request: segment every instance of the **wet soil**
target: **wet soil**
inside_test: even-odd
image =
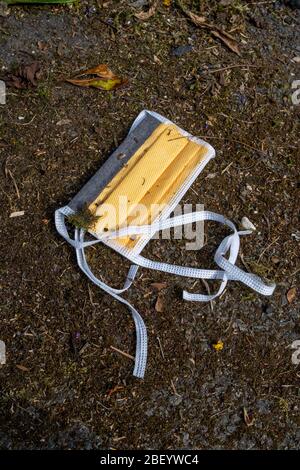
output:
[[[241,56],[236,56],[206,30],[195,27],[174,5],[170,8],[160,6],[155,16],[143,23],[134,17],[134,10],[124,1],[109,1],[101,8],[83,3],[75,7],[11,7],[8,17],[0,17],[0,70],[3,77],[20,65],[38,60],[44,73],[36,88],[21,90],[8,88],[6,105],[0,105],[1,203],[1,309],[0,338],[7,346],[6,364],[0,367],[0,447],[4,449],[22,448],[209,449],[299,449],[299,366],[292,363],[292,342],[300,340],[299,291],[290,303],[285,294],[299,283],[299,105],[292,104],[292,82],[300,78],[300,44],[300,14],[279,2],[201,2],[209,20],[232,32],[241,46]],[[204,204],[207,209],[220,212],[237,223],[246,215],[258,229],[253,235],[243,238],[239,265],[278,283],[273,297],[266,298],[233,281],[214,305],[184,302],[180,297],[183,286],[206,294],[204,284],[141,269],[133,288],[127,296],[141,312],[149,332],[149,361],[144,381],[132,377],[133,361],[115,351],[111,346],[134,355],[135,340],[134,327],[128,311],[90,283],[77,267],[73,250],[56,233],[53,217],[55,209],[67,203],[123,139],[136,115],[145,108],[159,112],[194,134],[203,137],[215,147],[217,154],[184,198],[184,202]],[[200,251],[185,251],[185,242],[152,241],[146,252],[155,259],[194,266],[213,266],[211,255],[226,232],[212,224],[206,224],[207,247]],[[62,79],[99,63],[107,63],[117,73],[129,78],[129,85],[114,92],[76,88]],[[102,246],[88,251],[92,269],[115,286],[121,285],[128,264]],[[164,312],[154,310],[158,292],[150,285],[154,282],[167,282],[162,294]],[[246,425],[243,414],[244,407],[251,416],[251,426]],[[225,345],[219,352],[211,346],[220,339]],[[199,13],[199,2],[184,2]],[[13,211],[24,211],[24,216],[9,218]]]

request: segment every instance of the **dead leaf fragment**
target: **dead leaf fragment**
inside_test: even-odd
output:
[[[34,62],[28,65],[21,65],[17,71],[9,75],[7,80],[7,84],[12,87],[19,89],[26,89],[37,86],[37,82],[41,77],[40,66],[38,62]]]
[[[154,55],[153,58],[154,62],[158,64],[158,65],[162,65],[163,62],[160,60],[158,56]]]
[[[64,80],[74,85],[82,87],[90,87],[99,88],[108,91],[113,90],[127,83],[129,81],[123,78],[116,75],[110,70],[106,64],[101,64],[93,68],[88,69],[75,76],[74,78]],[[95,75],[99,78],[94,77],[92,78],[77,78],[85,75]]]
[[[163,0],[163,5],[169,7],[171,6],[172,0]]]
[[[291,303],[293,302],[296,296],[297,291],[296,287],[292,287],[294,288],[289,289],[286,295],[287,297],[288,302]]]
[[[210,30],[212,35],[218,38],[233,52],[240,55],[238,44],[234,37],[214,24],[208,23],[206,22],[206,18],[202,16],[198,16],[189,10],[182,4],[181,0],[177,0],[176,4],[191,21],[197,26]]]
[[[65,46],[63,42],[59,42],[58,46],[57,47],[57,53],[59,57],[63,57],[65,50]]]
[[[17,368],[20,370],[25,372],[29,372],[30,369],[23,365],[19,364],[17,364],[16,367]]]
[[[135,17],[143,21],[145,21],[152,17],[156,12],[156,11],[158,4],[158,0],[153,0],[151,5],[148,11],[146,12],[143,11],[135,14]]]
[[[251,412],[250,414],[244,406],[243,409],[243,416],[245,424],[249,427],[254,425],[255,419]]]
[[[203,22],[204,24],[206,22],[206,18],[202,16],[199,16],[195,14],[189,10],[182,4],[181,0],[177,0],[176,3],[178,7],[182,10],[185,15],[189,17],[194,24],[198,26],[203,26]]]
[[[157,298],[155,306],[155,310],[159,313],[162,313],[164,310],[164,303],[163,298],[160,294]]]
[[[186,10],[186,12],[187,16],[191,19],[194,24],[198,26],[205,26],[206,24],[206,18],[202,16],[197,15],[190,11]]]
[[[167,283],[153,283],[152,282],[151,287],[157,289],[158,291],[162,291],[161,290],[166,288],[167,287]]]
[[[84,87],[90,87],[99,88],[108,91],[112,90],[124,84],[126,82],[122,79],[120,78],[117,78],[109,80],[91,79],[78,79],[80,80],[72,79],[67,79],[66,81],[77,86]]]
[[[48,44],[46,42],[42,41],[38,41],[37,44],[40,51],[42,51],[42,52],[47,50],[48,48]]]
[[[76,76],[79,77],[85,75],[96,75],[105,80],[112,79],[114,79],[116,77],[114,73],[110,70],[106,64],[99,64],[99,65],[93,68],[85,70],[85,71],[78,75]]]
[[[240,55],[240,52],[237,41],[228,33],[222,30],[218,29],[219,30],[213,30],[211,31],[212,35],[220,39],[230,50],[238,55]]]

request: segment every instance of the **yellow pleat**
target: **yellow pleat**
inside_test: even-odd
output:
[[[127,218],[147,192],[151,189],[160,176],[177,156],[180,151],[188,144],[188,140],[182,137],[175,126],[169,125],[164,125],[163,131],[150,147],[146,141],[144,145],[147,150],[140,159],[138,159],[125,177],[121,179],[117,185],[105,199],[105,206],[101,205],[97,208],[96,213],[100,218],[96,225],[96,231],[101,233],[104,230],[113,230],[122,227],[126,222]],[[115,208],[115,214],[110,208]],[[117,220],[117,227],[115,223]]]
[[[183,136],[174,125],[160,124],[151,135],[103,190],[89,208],[99,219],[94,230],[98,233],[108,230],[116,230],[122,226],[150,224],[170,201],[196,167],[203,159],[207,152],[206,147],[194,142]],[[139,239],[133,240],[128,237],[116,240],[119,244],[132,249]],[[139,214],[138,208],[142,208]]]

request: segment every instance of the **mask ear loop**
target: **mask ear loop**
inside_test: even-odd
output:
[[[198,221],[208,220],[218,222],[229,227],[234,233],[223,240],[215,254],[214,259],[221,270],[212,270],[186,267],[153,261],[138,254],[123,253],[128,259],[142,267],[156,270],[186,277],[209,279],[221,279],[223,282],[218,292],[213,297],[200,294],[191,294],[185,291],[183,293],[185,300],[207,301],[217,297],[225,290],[227,280],[236,280],[241,282],[261,294],[269,296],[274,292],[275,284],[266,284],[260,277],[246,272],[234,265],[237,258],[240,244],[239,237],[241,235],[251,234],[251,231],[237,231],[235,226],[232,222],[221,215],[208,211],[200,211],[186,214],[162,220],[149,225],[139,226],[135,227],[131,226],[108,235],[111,239],[136,234],[148,234],[150,239],[157,231]],[[229,261],[223,256],[230,250]]]
[[[84,247],[80,248],[76,248],[76,255],[78,264],[80,268],[87,276],[91,281],[114,298],[128,307],[132,315],[135,324],[136,334],[136,344],[135,363],[133,375],[139,378],[143,378],[145,373],[147,358],[147,332],[146,327],[142,318],[136,309],[125,299],[119,295],[121,293],[127,290],[131,285],[138,270],[138,266],[132,265],[130,269],[123,289],[114,289],[96,277],[94,275],[88,266],[85,255]],[[85,231],[76,229],[75,232],[75,240],[80,242],[82,244],[84,240]]]
[[[74,213],[74,211],[67,206],[64,207],[56,211],[55,216],[55,222],[57,230],[63,237],[67,241],[73,246],[75,246],[77,262],[80,268],[92,282],[114,298],[128,307],[132,315],[135,324],[136,334],[136,345],[135,362],[133,375],[139,378],[143,378],[144,376],[147,362],[147,357],[148,343],[146,326],[142,318],[136,309],[126,300],[119,295],[128,289],[131,285],[137,273],[139,267],[136,265],[131,265],[123,289],[115,289],[105,283],[94,275],[88,266],[85,255],[84,248],[100,242],[98,239],[92,242],[84,242],[85,230],[75,228],[75,238],[71,239],[68,233],[65,222],[65,217]]]
[[[144,376],[147,359],[147,334],[145,325],[141,317],[131,304],[119,295],[130,287],[139,266],[187,277],[213,279],[221,279],[222,283],[217,293],[211,296],[199,294],[194,294],[184,291],[183,298],[187,300],[206,301],[214,299],[224,291],[228,280],[238,280],[264,295],[271,295],[275,288],[275,284],[267,285],[257,276],[245,272],[233,264],[237,258],[240,244],[239,235],[244,235],[252,233],[248,231],[238,232],[233,223],[221,215],[207,211],[190,213],[156,222],[150,225],[138,226],[129,226],[116,232],[103,234],[97,240],[90,242],[84,242],[84,230],[75,229],[75,239],[70,239],[65,223],[65,216],[75,213],[67,206],[55,212],[55,221],[57,230],[76,250],[77,261],[81,269],[89,278],[94,283],[117,300],[125,305],[130,309],[135,323],[137,340],[134,375],[141,378]],[[153,261],[136,254],[124,254],[127,258],[135,263],[130,269],[123,289],[115,289],[109,286],[94,276],[87,263],[84,251],[85,247],[93,245],[107,239],[113,239],[125,236],[140,234],[148,235],[150,239],[159,230],[195,222],[201,220],[210,220],[219,222],[231,228],[234,233],[224,239],[217,250],[214,257],[215,262],[222,270],[211,270],[172,265]],[[224,256],[230,250],[228,261]]]
[[[203,294],[196,294],[183,290],[183,299],[189,301],[193,301],[204,302],[211,301],[218,297],[223,293],[226,288],[229,279],[225,271],[224,273],[224,277],[217,292],[214,294],[205,295]],[[230,250],[230,254],[229,259],[231,263],[235,263],[238,255],[240,244],[240,239],[237,231],[235,233],[226,237],[221,243],[217,251],[217,252],[221,249],[226,251]]]

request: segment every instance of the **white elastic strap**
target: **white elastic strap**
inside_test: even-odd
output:
[[[207,279],[221,279],[222,283],[217,293],[211,296],[199,294],[191,294],[185,291],[183,295],[186,300],[205,301],[212,300],[221,294],[224,290],[228,280],[236,280],[245,284],[254,290],[264,295],[272,295],[275,288],[275,284],[265,284],[262,279],[255,275],[245,272],[234,265],[239,251],[239,236],[251,233],[251,231],[242,231],[238,232],[232,222],[219,214],[208,211],[197,212],[190,213],[175,217],[166,219],[149,225],[135,227],[131,226],[109,234],[109,237],[114,238],[136,234],[154,234],[157,230],[161,230],[198,221],[206,220],[215,221],[227,226],[232,229],[234,233],[223,240],[220,245],[214,257],[215,262],[223,270],[212,270],[187,267],[167,264],[150,260],[140,255],[134,254],[125,254],[126,257],[140,266],[181,276],[187,277]],[[230,249],[230,255],[228,261],[224,256]]]
[[[75,238],[74,240],[70,238],[65,224],[65,217],[74,213],[71,209],[67,207],[67,206],[55,212],[55,221],[57,230],[76,250],[76,256],[79,267],[87,276],[91,281],[114,298],[128,307],[132,315],[135,324],[136,334],[136,345],[135,362],[133,375],[139,378],[143,378],[144,376],[147,362],[147,332],[146,327],[142,318],[136,309],[127,301],[119,295],[130,287],[136,275],[138,269],[138,265],[132,265],[127,276],[123,289],[116,289],[109,286],[95,276],[90,269],[87,263],[84,251],[84,247],[92,245],[90,243],[84,242],[84,230],[75,229]],[[96,244],[100,240],[95,240]]]
[[[139,266],[182,276],[203,279],[218,279],[222,281],[219,290],[213,295],[194,294],[184,291],[183,296],[184,300],[205,301],[212,300],[221,294],[225,288],[228,280],[239,280],[256,291],[264,295],[271,295],[275,288],[275,284],[266,284],[257,276],[247,273],[235,266],[240,244],[239,236],[252,233],[248,231],[237,232],[235,225],[231,221],[220,215],[209,211],[194,212],[158,221],[150,225],[126,227],[114,232],[106,232],[102,234],[94,241],[84,242],[84,230],[75,229],[75,239],[70,239],[65,223],[65,217],[75,213],[67,206],[55,212],[55,221],[57,230],[76,250],[77,260],[80,267],[90,280],[117,300],[124,304],[130,309],[135,323],[137,340],[134,375],[138,377],[143,377],[145,372],[147,357],[147,334],[145,325],[141,317],[131,304],[122,298],[119,294],[127,290],[130,286]],[[193,268],[152,261],[138,254],[127,252],[122,254],[135,264],[131,267],[125,283],[123,289],[114,289],[95,277],[88,266],[84,252],[84,248],[106,240],[114,239],[134,235],[148,235],[150,239],[157,231],[205,220],[216,221],[228,227],[234,232],[222,241],[214,256],[214,260],[221,270],[214,270]],[[229,250],[229,260],[224,257]]]

